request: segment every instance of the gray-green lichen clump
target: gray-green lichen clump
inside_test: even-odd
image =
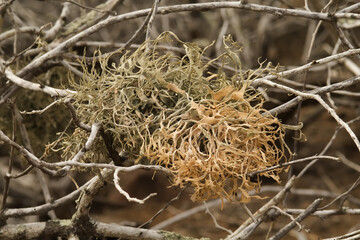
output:
[[[224,39],[224,53],[215,59],[204,61],[204,49],[199,48],[196,44],[183,42],[172,33],[166,32],[153,41],[146,42],[133,52],[127,52],[115,63],[109,65],[109,57],[95,59],[90,69],[83,62],[84,76],[80,81],[72,80],[72,85],[78,93],[74,98],[78,116],[85,124],[101,123],[114,140],[114,147],[119,151],[125,151],[134,159],[148,161],[153,164],[160,164],[170,169],[175,174],[173,179],[175,186],[190,183],[194,189],[193,200],[201,200],[220,197],[232,200],[249,201],[248,191],[259,187],[260,180],[250,180],[246,173],[263,169],[278,163],[285,155],[284,128],[277,118],[264,113],[262,97],[254,90],[250,88],[251,81],[265,71],[275,71],[268,66],[254,71],[242,72],[239,55],[240,47],[229,38]],[[74,133],[64,138],[62,142],[63,157],[70,158],[82,147],[89,133],[77,128]],[[100,139],[89,159],[94,162],[95,157],[106,156],[106,151]],[[179,56],[166,50],[163,45],[180,44],[184,52]],[[260,174],[277,180],[281,168]],[[230,75],[224,69],[229,66],[237,70]],[[236,194],[240,190],[242,199],[236,199]],[[99,61],[101,67],[96,67],[95,60]],[[217,68],[213,67],[216,62]]]

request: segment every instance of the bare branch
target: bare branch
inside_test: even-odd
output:
[[[337,114],[319,95],[316,95],[310,92],[311,93],[304,93],[282,85],[272,82],[268,80],[262,80],[261,82],[264,84],[281,89],[289,93],[297,95],[300,99],[300,100],[305,99],[313,99],[319,102],[330,114],[341,126],[345,128],[354,142],[360,152],[360,142],[356,135],[353,131]],[[360,80],[360,77],[357,79]]]
[[[323,240],[351,240],[355,239],[360,238],[360,229],[359,229],[357,230],[356,230],[352,232],[344,234],[344,235],[332,238],[327,238]]]
[[[269,240],[277,240],[282,238],[283,237],[300,222],[310,215],[314,212],[315,212],[320,203],[321,203],[322,199],[316,199],[313,203],[308,206],[302,213],[291,222],[284,227],[276,233],[276,234],[269,238]]]
[[[152,193],[143,199],[139,199],[131,197],[130,196],[127,192],[123,190],[119,184],[120,180],[119,176],[118,175],[121,170],[121,168],[117,168],[114,173],[114,183],[116,188],[119,192],[121,194],[126,197],[126,199],[130,202],[135,202],[140,204],[144,204],[146,200],[148,200],[150,197],[155,196],[158,194],[156,193]]]
[[[26,26],[15,30],[16,29],[12,29],[7,31],[0,34],[0,42],[1,42],[5,40],[14,36],[15,36],[16,33],[29,33],[37,35],[40,33],[41,33],[41,29],[34,27],[30,27]]]
[[[328,210],[322,210],[316,211],[311,215],[322,218],[329,217],[335,215],[360,215],[360,209],[356,209],[346,208],[344,207],[340,209]],[[285,211],[290,214],[300,214],[304,212],[306,210],[300,209],[286,209]]]
[[[10,133],[11,115],[7,109],[1,109],[0,143],[4,145],[0,152],[8,151],[3,158],[1,175],[5,175],[5,182],[0,184],[4,190],[0,207],[0,238],[49,238],[75,239],[92,238],[169,239],[167,233],[154,229],[161,229],[201,211],[207,211],[217,227],[228,232],[226,239],[250,239],[255,231],[269,229],[266,238],[275,239],[285,238],[296,225],[303,231],[300,221],[310,216],[327,217],[341,214],[343,220],[350,215],[360,215],[360,200],[352,195],[360,183],[357,173],[360,169],[355,159],[347,159],[351,154],[360,152],[360,142],[357,130],[360,117],[355,116],[358,110],[360,73],[357,59],[360,55],[360,42],[354,28],[360,24],[359,3],[334,0],[320,2],[304,0],[300,5],[281,0],[254,4],[247,1],[200,1],[196,3],[171,5],[161,0],[126,2],[122,0],[94,1],[91,7],[69,0],[45,1],[57,16],[39,15],[39,9],[26,9],[27,3],[21,4],[12,0],[0,3],[0,16],[5,31],[0,34],[1,54],[0,105],[14,101],[26,111],[22,114],[41,114],[50,109],[46,114],[27,116],[23,122],[19,113],[13,117],[22,129]],[[287,179],[273,177],[277,181],[282,181],[284,186],[266,185],[262,183],[252,188],[233,188],[232,197],[228,200],[216,199],[199,206],[191,205],[148,230],[142,229],[150,224],[173,203],[178,199],[184,188],[166,204],[156,205],[160,210],[138,228],[128,228],[96,221],[90,218],[90,209],[96,197],[103,196],[100,189],[108,182],[130,202],[143,203],[142,208],[153,207],[157,202],[146,202],[153,194],[143,199],[132,197],[132,191],[125,191],[127,182],[121,173],[128,172],[136,178],[136,186],[142,178],[131,172],[139,169],[159,172],[170,178],[176,176],[168,167],[172,164],[156,165],[149,156],[154,152],[146,135],[157,137],[157,130],[168,131],[170,124],[157,124],[156,119],[168,120],[167,104],[168,99],[165,85],[155,91],[149,91],[134,81],[129,84],[129,92],[117,87],[119,77],[112,75],[126,47],[127,57],[136,55],[140,46],[149,54],[158,53],[159,57],[170,54],[175,57],[168,69],[161,61],[155,64],[156,75],[193,60],[190,45],[200,49],[199,59],[200,67],[191,69],[189,77],[194,73],[209,80],[203,88],[206,100],[211,100],[211,92],[215,94],[229,84],[238,91],[239,79],[249,80],[250,85],[243,95],[261,94],[267,101],[263,115],[272,114],[286,131],[286,144],[292,141],[287,132],[300,129],[288,127],[293,117],[293,107],[307,100],[301,110],[304,114],[303,131],[309,140],[318,141],[318,133],[310,131],[309,124],[322,124],[333,136],[318,143],[326,146],[317,153],[315,146],[307,156],[305,151],[296,151],[302,156],[291,162],[281,160],[246,171],[246,175],[238,175],[252,186],[260,175],[270,175],[289,166],[296,166],[299,174]],[[265,192],[272,194],[270,198],[244,204],[240,217],[233,215],[229,221],[238,222],[238,228],[232,233],[227,225],[220,226],[209,208],[229,207],[229,200],[243,200],[240,196],[252,196],[263,197]],[[78,170],[84,170],[97,175],[78,189],[70,193],[49,176],[64,176],[71,170],[75,172],[70,177],[78,188]],[[19,193],[31,197],[28,178],[37,173],[47,203],[41,205],[42,198],[31,201],[31,205],[13,205],[23,202],[17,197]],[[176,42],[155,41],[156,45],[133,44],[140,35],[149,41],[152,30],[181,32],[181,39]],[[71,219],[40,223],[38,219],[56,208],[60,210],[70,202],[75,202],[76,208]],[[126,70],[125,79],[130,80],[139,70],[146,84],[153,80],[141,61],[129,61],[119,71]],[[235,33],[234,39],[243,43],[235,46],[238,51],[244,46],[247,52],[230,54],[220,45],[224,32]],[[340,182],[326,175],[328,169],[334,165],[341,167],[340,171],[351,167],[348,177],[341,180],[341,184],[353,185],[345,190],[339,189]],[[142,128],[132,133],[132,116],[128,119],[127,114],[142,115],[149,110],[150,116],[145,118],[144,137]],[[109,91],[88,102],[80,85],[89,79],[88,91],[101,91],[102,86]],[[33,224],[8,225],[7,218],[24,218],[30,215],[36,218]],[[55,117],[63,111],[53,106],[63,102],[72,116],[63,123]],[[357,148],[343,148],[343,144],[335,145],[344,138],[341,129],[345,129]],[[318,187],[303,184],[317,169],[321,176]],[[276,68],[271,65],[256,67],[256,59],[259,55],[279,64]],[[179,82],[172,72],[163,80],[175,81],[179,88],[193,89],[191,83]],[[288,217],[288,223],[273,233],[274,221],[281,215]],[[51,104],[40,110],[31,102],[54,97]],[[317,197],[327,198],[328,204],[319,209],[320,198],[309,206],[303,205],[304,199],[313,201]],[[12,171],[17,151],[27,165]],[[73,145],[71,133],[74,129],[79,132],[83,146]],[[302,39],[291,44],[285,44],[288,36],[303,36],[307,28],[305,44]],[[287,209],[286,195],[301,199],[292,209]],[[145,91],[146,101],[150,97],[157,102],[138,103],[139,89]],[[47,188],[48,182],[55,192],[60,190],[61,197],[53,201]],[[43,142],[33,142],[32,134],[37,134],[45,127]],[[66,77],[68,71],[75,73],[74,86],[79,92],[71,90],[72,85]],[[45,146],[43,156],[37,157],[32,150],[32,143],[37,149]],[[123,110],[122,98],[134,104],[134,109]],[[209,143],[204,135],[204,143],[197,146],[200,156]],[[141,25],[138,29],[125,23],[136,18]],[[345,239],[355,238],[360,233],[356,231],[339,237]],[[328,192],[320,188],[322,181],[333,184]],[[83,104],[99,111],[95,122],[92,110],[83,109]],[[91,57],[91,50],[101,48],[101,56]],[[181,129],[175,128],[175,133],[189,131],[190,122]],[[178,141],[170,137],[166,141],[177,149]],[[342,152],[334,155],[326,153],[333,147]],[[156,114],[154,106],[165,109],[164,114]],[[114,100],[115,108],[106,106],[108,99]],[[118,115],[108,115],[108,109],[116,109]],[[112,120],[120,127],[125,129],[111,129]],[[93,152],[100,144],[105,148],[99,153]],[[19,143],[15,133],[21,133],[23,144]],[[167,159],[173,157],[165,150],[162,158]],[[35,130],[27,135],[25,124]],[[229,142],[215,142],[215,149]],[[171,92],[170,98],[176,100],[180,95]],[[225,131],[212,129],[231,136],[232,130]],[[276,154],[289,156],[290,151],[283,153],[280,149]],[[154,19],[160,15],[168,15],[158,22]],[[181,178],[176,182],[183,186],[188,186]],[[69,179],[63,178],[60,183],[71,184]],[[156,138],[156,142],[165,146],[162,138]],[[335,202],[339,202],[337,209],[329,209]],[[197,103],[191,92],[188,100]],[[263,147],[256,147],[253,151],[263,152]],[[214,46],[204,47],[217,38]],[[356,207],[345,207],[345,200]],[[134,72],[126,65],[134,63]],[[268,160],[266,153],[258,160]],[[142,161],[147,165],[138,164],[133,158]],[[296,181],[304,188],[294,188]],[[109,74],[109,81],[102,79],[105,74]],[[145,144],[138,143],[137,133]],[[209,178],[198,177],[206,184]],[[338,39],[336,44],[331,37],[335,34]],[[255,212],[248,210],[256,206],[260,206]],[[302,143],[298,149],[310,146]],[[241,162],[246,169],[246,157]],[[72,157],[63,162],[64,155]],[[238,210],[242,205],[231,205]],[[109,59],[106,64],[100,59]],[[124,133],[129,126],[129,135]],[[252,139],[252,132],[246,138]],[[312,121],[320,115],[320,120]],[[332,219],[326,219],[327,225]]]
[[[91,132],[91,127],[81,122],[79,118],[77,116],[76,111],[72,104],[71,103],[71,99],[68,99],[64,101],[65,104],[68,108],[71,114],[73,120],[76,125],[81,128],[89,132],[90,130]]]
[[[146,34],[145,36],[145,40],[151,39],[150,38],[150,32],[153,22],[155,18],[156,14],[157,13],[160,0],[155,0],[153,5],[149,20],[147,24]]]
[[[89,136],[84,146],[71,160],[65,162],[79,162],[81,158],[85,155],[85,153],[89,151],[95,140],[101,127],[101,124],[97,123],[94,123],[91,127],[91,131]],[[70,170],[70,166],[66,166],[60,171],[66,171],[66,172]]]
[[[337,13],[331,17],[323,13],[315,13],[302,10],[284,9],[253,4],[246,4],[242,2],[214,2],[210,3],[186,4],[165,7],[159,7],[157,14],[167,14],[186,11],[203,11],[221,8],[235,8],[270,13],[278,15],[288,15],[308,18],[328,21],[332,21],[333,18],[356,18],[360,19],[360,14],[346,13]],[[46,61],[60,54],[63,49],[73,46],[77,42],[85,37],[94,33],[107,26],[120,22],[132,19],[146,16],[152,9],[145,9],[116,16],[108,17],[108,18],[77,34],[60,44],[40,57],[33,61],[21,70],[18,75],[20,76],[24,75],[32,69],[36,68],[43,64]]]
[[[299,163],[303,163],[303,162],[316,160],[325,159],[337,161],[339,161],[339,159],[338,157],[326,156],[314,156],[310,157],[304,158],[293,160],[293,161],[280,164],[264,169],[253,172],[248,173],[248,176],[252,177],[253,176],[260,173],[270,171],[275,169],[284,167],[292,165]]]
[[[30,82],[21,78],[16,75],[10,70],[5,70],[5,75],[7,79],[8,79],[15,84],[23,88],[35,91],[39,91],[48,94],[53,97],[60,97],[71,96],[71,94],[75,94],[77,92],[70,90],[68,90],[58,89],[44,85]]]
[[[360,173],[360,165],[357,164],[347,159],[344,154],[343,154],[339,152],[337,154],[341,162],[345,165],[351,168]]]
[[[109,169],[103,169],[99,175],[91,179],[91,180],[85,187],[80,196],[78,200],[77,207],[77,209],[73,217],[73,221],[81,221],[85,219],[88,220],[89,216],[89,212],[94,198],[103,186],[104,185],[104,181],[110,177],[113,173],[113,170]]]
[[[334,133],[331,138],[327,144],[324,148],[319,155],[321,156],[321,155],[325,154],[333,143],[339,132],[344,127],[340,126],[334,131]],[[305,167],[304,167],[298,175],[299,178],[301,178],[311,166],[313,166],[318,160],[316,159],[311,162]],[[360,117],[355,118],[347,122],[348,125],[353,123],[359,120],[360,120]]]
[[[59,17],[52,28],[45,32],[44,39],[48,41],[54,39],[56,36],[61,30],[64,25],[65,25],[70,14],[70,3],[63,3],[63,7],[61,13]]]
[[[6,204],[7,198],[9,192],[9,188],[11,176],[14,160],[14,147],[11,147],[9,159],[8,169],[6,174],[4,178],[5,182],[4,184],[3,195],[0,209],[2,210],[4,209]],[[15,116],[14,107],[12,107],[12,139],[14,142],[16,130],[16,121]],[[12,103],[11,102],[12,106],[14,105],[13,101]]]
[[[58,173],[43,166],[43,163],[34,155],[26,149],[10,139],[0,130],[0,140],[11,146],[15,147],[16,149],[22,153],[29,163],[35,167],[40,169],[46,173],[53,176],[57,176],[58,174]]]
[[[219,206],[223,203],[222,202],[220,199],[216,199],[209,202],[207,202],[207,205],[203,204],[199,206],[197,206],[181,213],[176,215],[175,216],[164,221],[150,228],[151,229],[157,230],[162,229],[168,226],[184,219],[194,214],[199,212],[204,211],[208,208]]]
[[[336,198],[329,203],[324,206],[318,209],[321,210],[325,209],[330,206],[338,200],[341,199],[349,197],[349,195],[355,188],[359,186],[360,182],[360,176],[351,187],[345,192],[336,197]]]
[[[117,13],[113,11],[102,10],[97,8],[94,8],[89,6],[83,5],[77,2],[70,0],[56,0],[58,1],[62,1],[70,4],[70,3],[75,5],[81,8],[82,8],[94,11],[100,13],[107,13],[116,15]]]
[[[144,223],[139,226],[139,228],[141,228],[150,224],[163,212],[167,209],[170,205],[171,204],[179,199],[180,195],[184,192],[187,187],[187,186],[180,190],[176,197],[173,198],[165,204],[163,208],[158,211],[153,217]]]
[[[208,207],[206,202],[204,202],[204,204],[206,207],[206,213],[210,215],[213,220],[214,223],[216,228],[218,228],[227,232],[230,234],[232,234],[232,231],[218,224],[218,223],[214,215],[213,215]]]
[[[49,239],[60,236],[66,238],[70,236],[74,232],[74,228],[73,223],[69,218],[64,220],[58,220],[50,222],[58,227],[50,230],[49,226],[49,222],[41,222],[21,224],[8,224],[0,228],[0,237],[3,239],[14,239],[21,234],[23,239],[28,239],[41,238],[45,237]],[[94,237],[122,238],[123,239],[138,239],[140,235],[144,239],[155,240],[167,240],[167,232],[161,231],[142,229],[134,228],[132,227],[120,226],[116,224],[110,224],[99,222],[92,220],[91,223],[92,229],[87,229],[89,230],[88,234],[92,231]],[[174,234],[178,237],[182,236]],[[186,239],[192,239],[191,237]]]
[[[21,114],[31,115],[36,114],[41,114],[48,110],[52,107],[56,105],[62,101],[60,100],[56,100],[54,101],[50,104],[44,108],[40,110],[33,110],[28,112],[26,111],[20,111]]]
[[[45,204],[33,207],[21,208],[10,208],[6,209],[3,211],[1,216],[6,219],[12,217],[17,217],[33,215],[41,215],[46,213],[51,210],[55,209],[68,203],[74,201],[81,191],[93,181],[94,181],[94,178],[93,178],[76,190],[70,193],[65,196],[53,201],[49,203],[45,203]]]
[[[295,182],[295,175],[288,180],[288,181],[282,190],[277,194],[269,201],[265,204],[253,214],[255,219],[257,220],[257,223],[254,224],[261,223],[266,216],[266,213],[271,207],[276,205],[285,197],[286,193],[290,191]],[[244,237],[244,236],[248,236],[249,231],[248,233],[247,227],[254,222],[252,218],[248,218],[239,228],[226,238],[227,239],[240,239]]]

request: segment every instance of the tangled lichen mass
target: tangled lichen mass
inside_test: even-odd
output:
[[[105,131],[111,133],[117,150],[127,152],[135,159],[148,161],[153,164],[160,164],[170,169],[174,174],[173,184],[182,186],[189,182],[194,189],[192,200],[203,200],[220,197],[233,201],[248,202],[250,198],[248,192],[260,186],[260,179],[251,179],[246,175],[250,172],[264,169],[279,163],[283,158],[286,162],[284,136],[284,128],[277,118],[265,113],[262,97],[255,90],[250,88],[251,81],[265,71],[274,71],[269,66],[243,74],[237,46],[230,38],[224,39],[225,52],[215,59],[206,62],[203,57],[204,51],[195,44],[182,42],[174,34],[167,32],[152,41],[144,43],[136,51],[126,53],[119,59],[119,63],[109,66],[109,58],[100,58],[100,70],[94,66],[89,70],[84,62],[84,77],[79,81],[72,80],[72,86],[79,92],[74,98],[79,117],[88,124],[98,122],[103,125]],[[64,138],[62,145],[64,154],[68,159],[75,154],[81,146],[81,141],[85,141],[84,133]],[[156,47],[160,44],[170,44],[172,43],[181,44],[185,54],[180,57],[172,53],[161,51]],[[279,181],[280,169],[259,174]],[[230,76],[223,69],[226,64],[238,69],[236,73]],[[223,64],[213,73],[210,66],[215,60]],[[99,141],[97,154],[107,156]],[[241,191],[241,198],[237,199],[236,194]]]

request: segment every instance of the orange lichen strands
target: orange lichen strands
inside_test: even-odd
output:
[[[167,166],[175,173],[174,184],[181,185],[190,182],[195,191],[192,197],[193,200],[203,200],[220,197],[229,200],[236,200],[236,194],[240,189],[241,195],[240,202],[248,202],[250,198],[248,191],[260,186],[258,179],[254,182],[247,177],[247,173],[266,168],[279,163],[280,159],[284,156],[283,142],[284,132],[278,119],[269,115],[263,116],[262,101],[253,107],[250,102],[255,99],[253,95],[245,96],[246,86],[239,90],[230,86],[211,94],[212,99],[203,99],[197,103],[190,102],[190,109],[176,119],[170,119],[162,124],[161,128],[155,131],[146,156],[154,162]],[[278,170],[262,174],[279,181]]]
[[[239,55],[240,47],[228,37],[224,39],[224,53],[214,59],[205,60],[204,53],[207,48],[202,49],[195,44],[182,42],[172,33],[166,32],[153,41],[146,42],[133,52],[122,53],[121,59],[116,59],[117,64],[109,64],[109,56],[105,58],[93,58],[99,60],[100,64],[93,63],[91,70],[83,61],[84,75],[83,79],[71,81],[78,93],[73,104],[77,109],[78,116],[85,124],[101,123],[105,132],[111,134],[114,147],[119,151],[125,151],[133,159],[147,163],[163,165],[174,173],[173,184],[182,186],[190,183],[194,190],[192,200],[204,200],[218,197],[232,201],[246,202],[250,200],[249,191],[260,187],[260,179],[250,179],[247,174],[253,171],[261,170],[286,160],[287,150],[284,140],[284,129],[280,121],[266,112],[261,95],[251,87],[251,82],[258,77],[275,70],[270,64],[255,70],[242,71]],[[63,155],[69,159],[80,149],[88,134],[78,128],[75,139],[70,134],[62,140]],[[95,146],[97,151],[86,160],[97,159],[94,155],[108,156],[101,140]],[[280,168],[257,175],[274,178],[278,182]],[[169,44],[181,46],[181,54],[176,54],[168,50],[175,49]],[[241,198],[236,197],[237,192],[241,192]]]

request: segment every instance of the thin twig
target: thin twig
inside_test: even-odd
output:
[[[88,220],[89,216],[89,212],[94,198],[98,193],[103,186],[104,185],[104,181],[108,178],[113,175],[113,170],[111,169],[103,169],[99,174],[99,175],[91,179],[91,181],[87,184],[82,192],[79,197],[79,198],[77,202],[77,209],[73,217],[73,220],[75,224],[79,221],[83,220],[84,219]]]
[[[321,210],[325,209],[330,206],[338,200],[344,198],[348,197],[351,192],[360,185],[360,176],[349,189],[345,192],[341,194],[331,201],[331,202],[320,208],[318,209]]]
[[[147,42],[150,38],[150,34],[151,28],[157,12],[158,10],[160,0],[154,0],[154,3],[152,8],[152,12],[151,12],[149,20],[147,24],[145,39]]]
[[[281,168],[299,163],[303,163],[303,162],[316,160],[325,159],[336,161],[340,161],[338,157],[328,156],[310,156],[312,157],[308,157],[294,160],[293,161],[280,164],[269,167],[265,169],[259,170],[252,172],[248,173],[247,175],[251,177],[257,174],[273,170],[279,168]]]
[[[59,32],[60,32],[62,28],[66,23],[68,18],[69,18],[70,12],[70,3],[63,3],[63,5],[61,13],[59,17],[52,28],[45,32],[44,37],[45,40],[48,41],[54,39]]]
[[[5,75],[7,79],[8,79],[12,82],[20,87],[34,91],[39,91],[48,94],[53,97],[62,97],[69,96],[76,93],[75,91],[69,90],[58,89],[48,86],[41,84],[31,82],[21,78],[16,75],[10,70],[6,69],[5,71]]]
[[[5,181],[4,186],[3,192],[3,196],[0,209],[2,210],[5,209],[8,193],[9,192],[10,178],[12,171],[14,159],[14,149],[16,149],[12,146],[11,146],[9,159],[8,170],[4,178]],[[14,103],[13,101],[9,104],[13,105],[11,106],[12,112],[12,141],[15,141],[16,125],[16,121],[14,109]]]
[[[297,230],[300,231],[303,229],[303,228],[299,222],[297,222],[295,218],[291,215],[285,212],[280,208],[276,206],[273,206],[272,209],[273,209],[278,212],[276,213],[279,214],[280,214],[284,216],[288,217],[294,222],[295,222],[299,229]]]
[[[46,167],[44,167],[42,161],[41,161],[34,155],[26,149],[15,142],[13,141],[0,130],[0,140],[1,140],[7,144],[14,147],[23,154],[25,158],[29,163],[35,167],[40,169],[46,173],[53,176],[57,176],[59,174],[55,171],[51,170]]]
[[[14,36],[15,36],[16,33],[30,33],[36,35],[37,35],[42,31],[39,28],[35,27],[23,26],[25,27],[21,27],[15,30],[16,29],[11,29],[7,31],[0,34],[0,42],[4,41],[5,40]]]
[[[203,11],[221,8],[235,8],[254,11],[265,12],[280,15],[287,15],[307,18],[320,20],[331,21],[335,18],[355,18],[360,19],[360,14],[346,13],[337,13],[331,17],[324,13],[317,13],[294,9],[285,9],[254,4],[245,4],[241,2],[212,2],[210,3],[186,4],[163,7],[159,7],[157,14],[167,14],[186,11]],[[77,42],[85,37],[90,35],[109,25],[132,19],[146,16],[152,9],[145,9],[116,16],[107,17],[108,18],[99,22],[91,27],[80,32],[57,46],[32,62],[25,67],[19,72],[19,76],[25,75],[30,71],[42,65],[46,61],[56,56],[64,49],[72,46]]]
[[[82,129],[83,129],[89,132],[91,131],[91,127],[81,122],[79,118],[77,116],[76,111],[72,104],[71,103],[71,99],[68,99],[64,101],[64,102],[66,106],[69,110],[72,117],[73,121],[76,125]]]
[[[213,215],[208,207],[206,202],[204,200],[204,204],[206,207],[206,213],[210,215],[213,220],[214,223],[216,228],[223,230],[229,233],[230,234],[232,234],[232,231],[231,230],[224,227],[218,224],[218,223],[214,215]]]
[[[152,193],[148,195],[148,196],[143,199],[138,199],[130,196],[127,192],[123,190],[119,184],[120,180],[119,176],[118,175],[121,170],[121,168],[117,168],[114,173],[113,176],[114,176],[113,180],[116,188],[119,192],[121,194],[126,197],[126,199],[130,202],[135,202],[140,204],[144,204],[146,200],[147,200],[153,196],[155,196],[158,194],[156,193]]]
[[[257,221],[254,216],[250,210],[246,205],[244,202],[242,205],[245,211],[248,215],[251,219],[252,217],[253,222],[256,223]]]
[[[85,155],[86,152],[88,152],[95,141],[98,134],[102,126],[98,123],[94,123],[91,127],[91,131],[89,136],[84,146],[71,160],[67,161],[68,162],[79,162],[81,158]],[[67,166],[60,170],[66,172],[70,170],[72,168],[69,166]]]
[[[26,128],[23,122],[23,119],[16,105],[17,104],[13,104],[13,108],[14,116],[18,125],[18,127],[24,146],[28,149],[30,153],[34,154],[34,153],[28,133]],[[37,179],[40,184],[44,198],[46,203],[52,202],[52,198],[50,192],[46,179],[43,172],[42,173],[41,169],[35,168]],[[51,211],[47,212],[51,219],[55,219],[57,218],[55,213],[52,209]]]
[[[203,204],[187,210],[170,218],[165,220],[150,228],[151,229],[157,230],[162,229],[166,227],[182,220],[199,212],[205,211],[207,207],[210,208],[220,206],[222,203],[223,202],[219,199],[215,199],[217,200],[214,200],[207,202],[207,206],[206,206]]]
[[[21,114],[31,115],[36,114],[41,114],[48,110],[52,107],[61,102],[61,100],[55,100],[44,108],[40,110],[24,111],[20,111]]]
[[[229,21],[227,14],[226,9],[221,9],[220,12],[221,17],[223,22],[217,38],[215,46],[215,50],[218,56],[219,54],[220,56],[220,52],[223,41],[223,39],[225,35],[228,30],[230,24]]]
[[[266,213],[271,207],[276,205],[282,201],[286,194],[286,193],[290,191],[295,182],[295,175],[288,180],[288,181],[282,190],[276,194],[273,198],[266,203],[258,210],[253,214],[257,222],[262,222],[262,220],[266,218]],[[251,224],[254,223],[252,218],[248,218],[239,228],[226,238],[227,239],[238,239],[248,235],[247,227]]]
[[[312,216],[321,217],[319,218],[324,218],[336,215],[360,215],[360,209],[355,209],[344,207],[340,209],[324,210],[319,210],[312,213]],[[306,210],[302,209],[286,209],[285,211],[290,214],[300,214],[304,212]]]
[[[331,138],[328,142],[326,146],[324,148],[319,155],[320,156],[324,155],[326,153],[333,143],[337,136],[337,135],[342,128],[344,127],[340,126],[338,127],[337,127],[333,134]],[[315,159],[305,166],[298,175],[299,178],[301,178],[307,171],[309,169],[319,160],[317,159]],[[359,120],[360,120],[360,116],[347,122],[348,126],[349,125]]]
[[[338,123],[340,125],[345,128],[345,129],[348,133],[352,139],[359,151],[360,151],[360,142],[356,135],[353,131],[349,126],[349,125],[345,123],[331,107],[318,95],[311,93],[305,93],[288,87],[283,85],[272,82],[268,80],[262,80],[261,82],[266,85],[278,88],[283,90],[289,93],[297,95],[300,99],[300,100],[305,99],[313,99],[323,106]],[[360,76],[359,79],[360,81]]]
[[[347,159],[345,155],[339,152],[336,153],[336,154],[339,158],[342,163],[347,166],[351,168],[359,173],[360,173],[360,165],[357,164],[353,162],[348,159]]]
[[[292,229],[300,222],[310,215],[314,212],[315,212],[322,200],[320,197],[319,199],[317,199],[311,204],[297,217],[291,222],[277,232],[276,234],[269,238],[269,240],[278,240],[285,236],[288,232]]]
[[[356,3],[354,4],[342,9],[339,11],[338,12],[342,13],[351,12],[356,10],[360,8],[360,3]]]
[[[332,238],[327,238],[323,240],[353,240],[360,239],[360,229],[357,230],[353,231],[349,233],[347,233],[341,236],[339,236]]]
[[[70,3],[77,6],[81,8],[90,10],[101,13],[108,13],[112,15],[116,15],[118,14],[114,11],[102,10],[101,9],[95,8],[81,4],[75,1],[69,0],[55,0],[58,1],[63,2]]]
[[[144,21],[140,27],[133,35],[125,44],[122,48],[127,49],[142,35],[140,34],[143,34],[147,27],[152,15],[153,15],[155,8],[154,10],[155,5],[154,5],[149,13],[146,17]],[[116,53],[119,50],[115,50]],[[146,37],[145,40],[147,39]]]
[[[7,175],[7,177],[12,178],[19,178],[28,174],[34,167],[31,165],[28,167],[23,171],[15,175]]]
[[[159,215],[167,209],[170,205],[171,204],[179,199],[180,196],[185,190],[188,186],[187,184],[185,187],[180,190],[176,197],[173,198],[169,201],[150,219],[144,223],[139,226],[138,228],[142,228],[142,227],[150,225]]]

